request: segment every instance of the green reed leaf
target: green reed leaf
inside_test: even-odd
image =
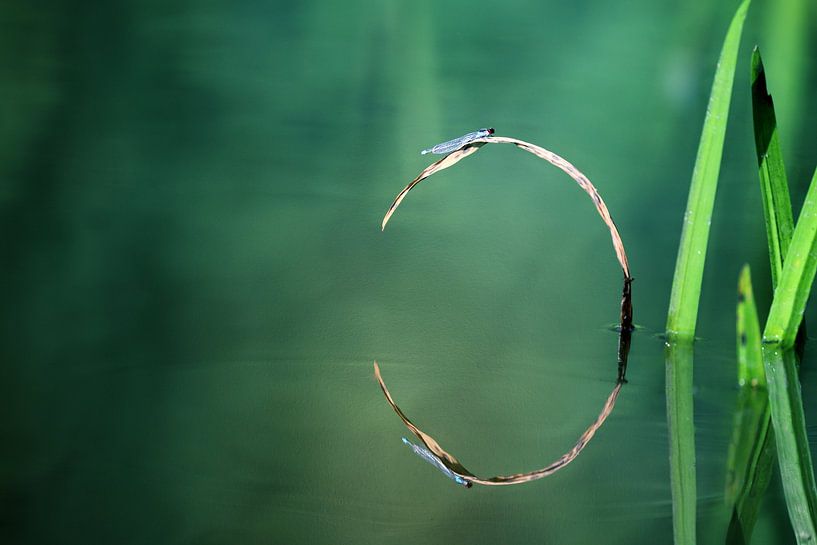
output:
[[[667,337],[694,338],[711,218],[719,174],[740,39],[747,10],[750,2],[745,0],[736,11],[726,35],[716,70],[693,173],[674,276],[667,323]]]
[[[763,344],[763,354],[767,377],[769,400],[779,465],[789,516],[796,539],[799,544],[813,544],[817,538],[817,491],[809,448],[797,369],[796,356],[793,350],[783,348],[781,344]],[[786,276],[786,269],[784,265],[783,282]],[[793,248],[797,238],[797,229],[793,243]]]
[[[738,380],[740,385],[765,386],[766,381],[761,352],[761,335],[756,305],[754,299],[749,265],[745,264],[741,272],[738,285],[737,329]]]
[[[798,543],[814,543],[817,538],[817,492],[806,430],[799,380],[797,374],[796,356],[792,350],[817,269],[817,171],[816,169],[795,227],[763,334],[763,355],[767,379],[772,421],[774,427],[779,464],[789,515]]]
[[[725,498],[727,505],[732,507],[732,516],[727,536],[727,544],[740,544],[749,543],[758,514],[760,503],[774,469],[775,455],[774,440],[762,357],[760,328],[752,288],[750,270],[748,264],[743,267],[738,281],[737,338],[738,379],[741,386],[734,415],[733,433],[727,458],[727,468]]]
[[[785,349],[793,346],[817,268],[817,169],[812,180],[788,249],[767,321],[763,337],[764,343],[778,343]]]
[[[753,51],[751,65],[751,83],[754,132],[764,214],[769,249],[773,286],[777,285],[794,228],[794,223],[790,195],[780,144],[773,101],[767,89],[765,71],[759,50],[756,46]]]
[[[693,344],[690,338],[667,343],[665,351],[667,415],[668,423],[672,498],[673,508],[673,532],[675,545],[683,545],[694,544],[696,539],[696,517],[697,497],[695,459],[695,433],[693,417]]]

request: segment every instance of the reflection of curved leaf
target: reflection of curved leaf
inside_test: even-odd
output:
[[[450,154],[426,168],[408,185],[399,193],[385,215],[382,222],[382,229],[384,229],[389,220],[407,193],[417,184],[438,171],[452,166],[464,158],[474,153],[485,144],[498,144],[507,143],[512,144],[547,161],[569,175],[592,199],[602,219],[609,228],[617,257],[626,278],[630,277],[629,265],[623,243],[606,205],[598,192],[588,178],[573,165],[562,157],[539,146],[515,138],[495,136],[476,140],[462,148]]]
[[[574,446],[557,460],[545,467],[531,472],[485,478],[477,477],[465,468],[455,457],[444,450],[436,440],[416,427],[395,403],[382,378],[378,364],[374,362],[375,375],[388,402],[404,423],[421,442],[432,452],[440,458],[441,463],[451,471],[469,482],[485,485],[510,485],[523,483],[549,476],[573,461],[590,441],[612,411],[624,381],[620,380],[616,385],[606,401],[602,410],[597,418],[580,437]]]

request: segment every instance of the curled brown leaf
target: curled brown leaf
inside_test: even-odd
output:
[[[454,456],[443,449],[436,440],[413,424],[395,402],[384,382],[377,362],[374,362],[375,375],[382,390],[389,404],[407,427],[449,470],[470,482],[490,486],[514,485],[533,481],[549,476],[566,466],[576,458],[589,442],[611,413],[624,382],[619,380],[608,397],[598,417],[584,432],[572,448],[556,460],[544,467],[530,472],[484,478],[478,477],[465,468]]]
[[[512,144],[523,150],[543,159],[565,172],[589,195],[602,219],[609,229],[616,256],[622,268],[625,278],[630,278],[629,264],[621,237],[605,203],[598,191],[588,178],[571,163],[560,156],[542,147],[515,138],[494,136],[476,140],[426,167],[420,174],[399,193],[387,211],[382,221],[381,227],[383,231],[387,223],[409,191],[422,181],[437,172],[450,167],[479,150],[484,144]]]

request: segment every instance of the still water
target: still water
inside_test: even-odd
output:
[[[137,2],[74,5],[10,2],[2,6],[3,123],[0,127],[0,201],[4,243],[0,442],[0,534],[4,543],[255,543],[322,544],[671,543],[672,531],[662,332],[688,185],[719,46],[734,7],[729,3],[490,2]],[[788,56],[770,6],[752,6],[744,35],[704,283],[695,362],[699,542],[723,543],[729,514],[724,505],[725,464],[736,396],[734,315],[736,278],[743,262],[750,262],[763,317],[771,295],[752,138],[748,78],[751,44],[763,47],[771,92],[789,108],[780,113],[784,147],[797,210],[814,165],[816,107],[802,90],[814,87],[814,56]],[[381,234],[379,222],[395,194],[430,162],[419,150],[480,127],[533,142],[565,156],[590,177],[605,199],[622,234],[632,267],[636,324],[626,385],[610,418],[576,462],[549,478],[520,486],[464,489],[415,456],[400,441],[407,431],[383,398],[371,369],[376,358],[400,407],[472,470],[488,476],[540,468],[564,453],[597,415],[616,380],[616,333],[621,276],[606,230],[586,196],[562,172],[510,146],[491,146],[417,187]],[[777,476],[758,520],[754,543],[793,542]],[[817,372],[806,362],[802,376],[809,431],[817,430]]]

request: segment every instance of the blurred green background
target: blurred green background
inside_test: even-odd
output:
[[[0,7],[0,216],[3,242],[0,482],[0,541],[7,543],[257,543],[320,544],[670,543],[672,537],[662,331],[690,176],[720,43],[735,7],[732,2],[416,2],[133,1],[73,3],[5,2]],[[751,128],[748,75],[751,45],[760,44],[778,114],[796,211],[817,158],[815,8],[809,2],[792,0],[751,6],[741,50],[705,278],[695,368],[700,543],[722,543],[729,517],[723,503],[724,470],[736,393],[734,346],[735,285],[741,264],[751,262],[763,320],[769,300],[769,276]],[[566,157],[590,177],[606,200],[626,244],[633,273],[636,323],[627,384],[611,417],[576,463],[546,480],[516,487],[461,489],[410,453],[399,439],[407,432],[385,402],[371,373],[374,358],[403,409],[473,471],[485,475],[530,471],[560,456],[594,418],[614,383],[620,275],[607,232],[587,197],[560,171],[509,146],[492,146],[418,187],[382,234],[378,223],[395,194],[429,162],[418,150],[483,126],[542,145]],[[793,542],[778,482],[772,483],[754,543]],[[804,365],[803,384],[808,424],[817,423],[817,372]]]

